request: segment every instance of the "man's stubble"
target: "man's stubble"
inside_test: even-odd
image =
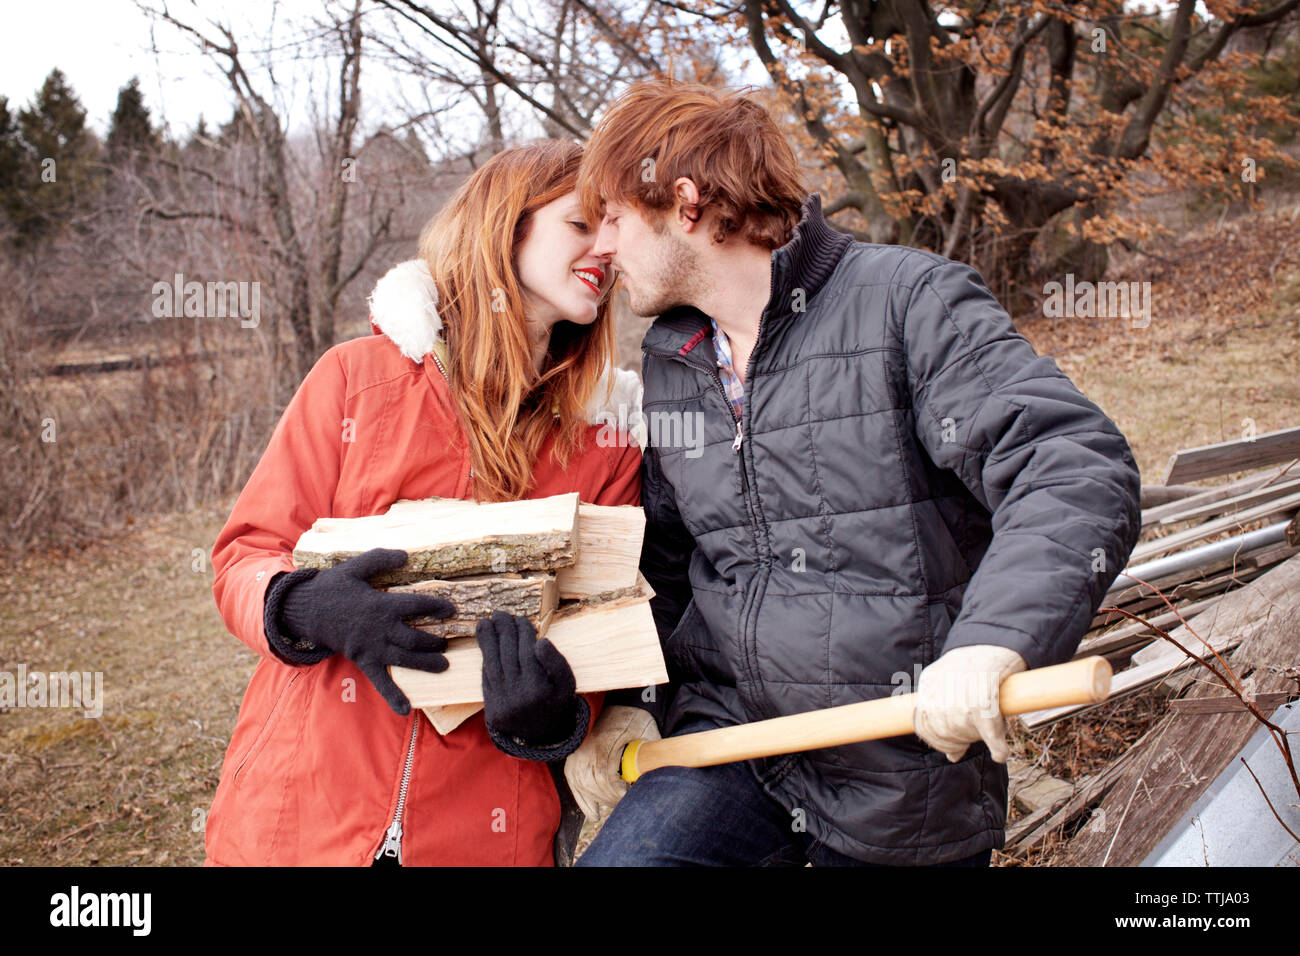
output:
[[[628,299],[630,309],[639,317],[652,318],[679,306],[694,305],[700,301],[704,283],[699,263],[699,254],[685,241],[666,230],[661,234],[666,237],[657,250],[660,260],[653,272],[633,284]]]

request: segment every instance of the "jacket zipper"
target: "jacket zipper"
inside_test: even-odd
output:
[[[419,714],[415,713],[410,739],[405,757],[398,799],[393,819],[386,831],[384,839],[374,858],[393,857],[399,866],[402,862],[402,846],[403,830],[402,821],[412,773],[419,723]],[[450,387],[450,376],[435,352],[428,353]],[[472,481],[473,471],[471,464],[467,477]]]
[[[751,530],[761,559],[770,556],[770,547],[762,532],[758,504],[750,489],[745,463],[743,448],[744,435],[743,424],[746,416],[738,415],[727,394],[719,373],[715,367],[709,371],[714,384],[736,422],[736,436],[732,445],[732,452],[740,456],[738,462],[742,483],[742,488],[751,524]],[[748,621],[742,623],[741,643],[742,651],[742,662],[748,681],[752,684],[758,684],[755,644],[757,639],[751,639]],[[752,382],[752,366],[761,336],[763,319],[767,313],[766,307],[760,318],[755,344],[747,361],[745,383]],[[651,353],[689,365],[695,365],[679,353],[648,349]],[[759,572],[755,579],[756,585],[762,585],[764,562],[760,561]],[[763,708],[757,708],[764,711],[764,716],[772,716]],[[750,410],[752,415],[752,405],[747,399],[746,404],[751,406]],[[753,607],[758,604],[756,594]]]
[[[757,664],[756,629],[751,622],[761,599],[760,590],[765,590],[766,582],[765,568],[769,567],[771,554],[769,540],[764,532],[760,508],[756,493],[751,493],[745,462],[743,423],[746,418],[752,419],[753,410],[752,402],[747,399],[750,415],[737,416],[737,435],[733,445],[733,453],[739,454],[739,463],[746,500],[750,508],[755,541],[758,546],[760,562],[754,585],[754,594],[750,608],[750,619],[742,620],[741,635],[742,662],[751,686],[757,686],[760,681]],[[755,355],[758,351],[764,317],[768,314],[766,307],[760,317],[754,346],[747,360],[745,380],[746,386],[752,383],[752,368]],[[768,709],[758,707],[759,700],[754,700],[755,709],[760,711],[760,717],[770,717],[774,716]],[[721,376],[715,372],[715,378],[721,388]]]
[[[413,715],[411,736],[406,755],[397,804],[392,822],[386,831],[385,838],[374,858],[393,857],[399,866],[402,862],[402,839],[403,833],[402,820],[412,772],[419,721],[418,712]]]

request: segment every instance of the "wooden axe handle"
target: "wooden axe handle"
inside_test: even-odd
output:
[[[916,694],[906,694],[652,741],[632,741],[624,750],[621,767],[622,777],[631,784],[642,774],[664,766],[706,766],[867,741],[912,733]],[[1006,716],[1050,707],[1101,702],[1109,695],[1112,670],[1106,659],[1096,656],[1013,674],[999,686],[1000,711]]]

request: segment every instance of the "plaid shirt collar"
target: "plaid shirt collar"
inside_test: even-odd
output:
[[[744,408],[744,386],[734,367],[729,342],[726,335],[719,327],[714,319],[709,317],[713,332],[713,343],[717,358],[719,374],[728,398],[737,417],[742,417]]]

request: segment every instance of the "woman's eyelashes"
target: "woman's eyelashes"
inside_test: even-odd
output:
[[[590,231],[589,225],[584,221],[570,221],[570,224],[579,232],[585,235]]]

